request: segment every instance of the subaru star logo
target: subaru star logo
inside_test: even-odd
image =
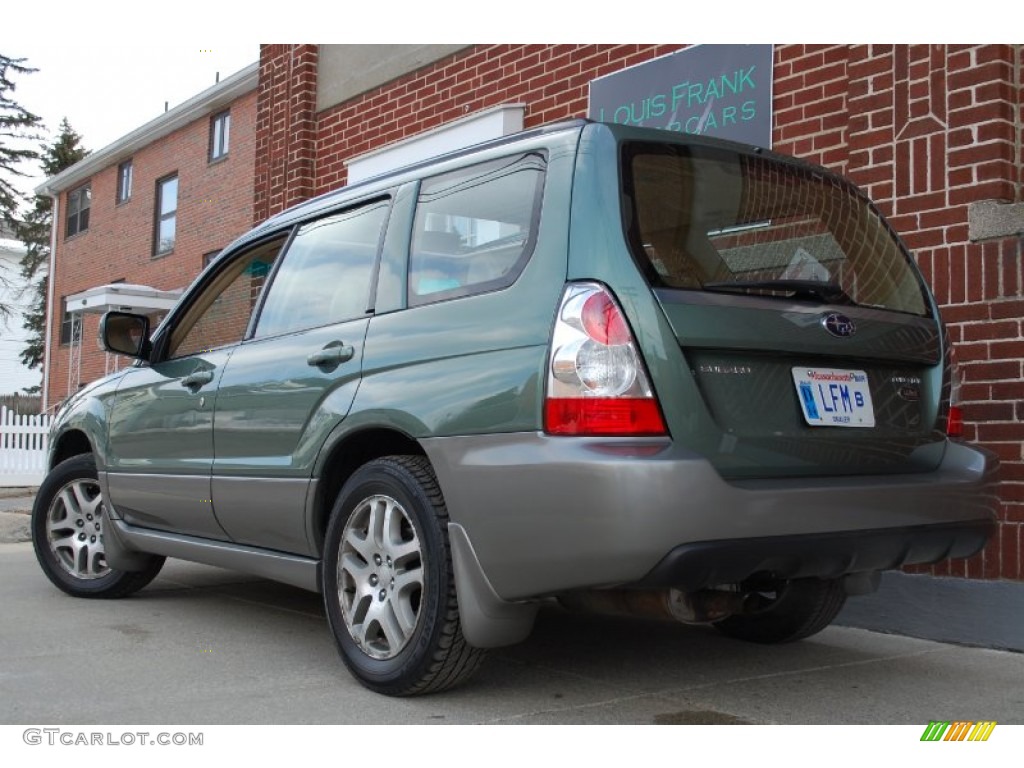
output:
[[[822,318],[822,325],[833,336],[845,338],[854,335],[856,328],[855,323],[849,318],[844,315],[837,313],[829,313]]]

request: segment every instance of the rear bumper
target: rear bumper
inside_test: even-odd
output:
[[[999,462],[990,452],[951,442],[937,471],[919,474],[725,482],[708,462],[666,440],[556,438],[536,433],[428,439],[423,444],[436,470],[452,521],[462,527],[496,596],[505,600],[523,599],[578,588],[641,584],[697,587],[737,581],[767,569],[785,576],[835,576],[970,555],[981,548],[993,528],[997,505],[994,480]]]
[[[671,587],[691,591],[722,584],[737,583],[755,574],[769,573],[780,578],[800,578],[805,577],[836,578],[850,573],[887,570],[911,564],[931,563],[950,557],[968,557],[981,549],[994,530],[994,520],[980,520],[963,523],[861,531],[847,531],[797,536],[784,536],[701,542],[680,545],[671,550],[636,586],[641,587]]]

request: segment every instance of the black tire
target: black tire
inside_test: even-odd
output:
[[[714,624],[719,631],[731,637],[755,643],[772,644],[791,642],[803,639],[821,631],[833,621],[845,604],[846,594],[839,580],[797,579],[780,583],[772,588],[753,592],[746,598],[744,607],[747,612],[732,616]]]
[[[143,570],[130,572],[111,569],[106,563],[103,547],[103,527],[106,523],[106,508],[98,483],[95,462],[92,455],[82,454],[63,461],[48,474],[41,485],[33,506],[31,525],[32,539],[37,559],[45,574],[56,587],[75,597],[115,599],[127,596],[143,588],[156,577],[166,558],[152,556]]]
[[[321,579],[327,617],[342,659],[362,685],[376,692],[397,697],[443,691],[466,680],[478,668],[485,652],[468,645],[462,635],[447,530],[448,514],[430,462],[420,456],[389,456],[369,462],[356,471],[340,491],[327,529]]]

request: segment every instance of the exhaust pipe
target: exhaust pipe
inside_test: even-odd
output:
[[[686,624],[705,624],[721,620],[741,611],[744,593],[736,591],[714,590],[701,590],[694,592],[684,592],[673,588],[660,590],[600,590],[575,592],[559,595],[558,601],[567,609],[614,615],[649,618],[670,619]]]

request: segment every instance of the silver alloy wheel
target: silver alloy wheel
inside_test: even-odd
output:
[[[46,523],[47,541],[57,563],[69,574],[77,579],[90,580],[102,578],[111,572],[106,562],[102,536],[104,511],[102,494],[97,481],[92,479],[76,479],[67,484],[55,495],[47,513]]]
[[[424,579],[423,561],[419,539],[411,519],[400,503],[390,496],[374,495],[363,500],[354,508],[344,529],[337,569],[339,602],[347,630],[360,649],[373,658],[383,660],[394,658],[407,644],[419,621]]]

